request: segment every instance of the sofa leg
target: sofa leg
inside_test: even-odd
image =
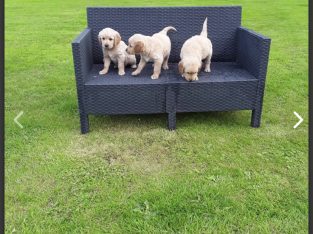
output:
[[[175,112],[173,113],[168,113],[168,129],[171,130],[175,130],[176,128],[176,114]]]
[[[80,114],[80,119],[81,129],[81,133],[84,134],[88,133],[89,131],[89,119],[87,114]]]
[[[251,126],[255,128],[256,128],[260,127],[261,119],[262,110],[260,109],[257,110],[257,109],[253,110],[252,111],[251,122]]]

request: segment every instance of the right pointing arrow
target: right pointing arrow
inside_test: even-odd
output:
[[[294,126],[293,128],[295,129],[302,123],[303,119],[297,112],[294,112],[294,116],[295,114],[296,116],[299,120]]]

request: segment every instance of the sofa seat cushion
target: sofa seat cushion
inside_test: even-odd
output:
[[[151,84],[163,84],[167,82],[167,78],[170,72],[168,71],[162,71],[161,75],[160,75],[159,79],[154,80],[150,79],[153,72],[153,68],[151,63],[148,63],[142,71],[138,76],[132,76],[131,74],[135,69],[128,67],[125,68],[125,76],[118,76],[118,68],[116,68],[111,64],[109,71],[106,75],[99,75],[99,71],[103,70],[103,64],[95,64],[92,68],[88,75],[87,82],[86,80],[85,85],[89,86],[106,85],[104,86],[124,85],[128,85]]]
[[[159,79],[153,80],[150,78],[153,72],[153,68],[151,63],[147,64],[142,73],[137,76],[132,76],[131,73],[136,69],[128,68],[130,67],[125,68],[125,76],[118,76],[117,72],[118,72],[117,68],[111,66],[108,74],[104,75],[99,75],[99,71],[103,69],[103,64],[95,64],[92,68],[88,75],[87,82],[86,80],[85,85],[91,86],[96,85],[115,85],[148,84],[180,83],[191,83],[195,84],[200,83],[225,82],[245,81],[249,81],[256,80],[256,78],[244,69],[240,67],[237,63],[231,62],[213,62],[211,65],[211,72],[207,73],[202,70],[199,74],[199,80],[194,82],[189,82],[185,80],[179,75],[178,70],[178,63],[169,63],[169,70],[162,70],[161,74]]]
[[[198,76],[200,80],[193,82],[186,81],[178,73],[178,64],[170,64],[170,70],[172,73],[168,76],[168,81],[175,94],[175,102],[174,106],[175,112],[195,112],[218,111],[243,110],[250,110],[254,108],[256,100],[257,94],[258,80],[247,71],[234,62],[211,63],[211,73],[206,73],[202,69]]]
[[[108,74],[104,75],[99,75],[99,71],[103,68],[102,64],[94,65],[91,70],[85,83],[84,90],[85,94],[84,99],[85,105],[88,113],[99,114],[131,114],[162,113],[167,112],[169,104],[177,112],[193,112],[227,110],[249,109],[253,109],[256,99],[258,80],[253,76],[234,62],[212,62],[210,73],[200,72],[198,81],[190,82],[184,80],[178,72],[178,63],[173,63],[169,64],[169,70],[163,71],[157,81],[150,78],[153,68],[151,63],[147,64],[140,75],[135,77],[130,74],[135,69],[129,68],[125,69],[126,74],[118,77],[117,68],[110,67]],[[173,100],[166,101],[169,89],[173,92]]]

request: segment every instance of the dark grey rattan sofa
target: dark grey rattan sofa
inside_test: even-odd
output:
[[[168,113],[168,128],[171,130],[176,128],[176,112],[198,112],[244,110],[252,110],[251,126],[256,127],[260,126],[262,106],[270,44],[270,39],[241,26],[241,6],[236,6],[224,7],[150,7],[136,8],[88,7],[87,12],[88,26],[72,43],[81,127],[81,132],[86,134],[89,130],[89,115],[143,114],[158,113]],[[112,67],[107,75],[103,76],[98,74],[103,65],[103,57],[101,48],[97,40],[98,31],[106,27],[115,28],[121,35],[123,40],[127,43],[129,37],[135,33],[151,35],[169,25],[174,26],[178,32],[170,32],[172,47],[169,63],[170,70],[162,71],[159,79],[151,80],[152,69],[151,64],[147,65],[140,75],[136,77],[131,76],[132,68],[126,68],[126,76],[118,76],[117,70]],[[192,82],[185,81],[178,73],[178,66],[180,50],[182,45],[186,39],[201,32],[203,21],[208,16],[208,33],[213,45],[213,53],[211,73],[200,72],[198,81]]]

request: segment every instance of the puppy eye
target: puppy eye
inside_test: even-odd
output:
[[[102,38],[102,40],[105,40],[105,38]]]
[[[132,46],[133,45],[129,45],[130,49]]]
[[[109,41],[112,41],[114,39],[110,38],[109,37]]]

